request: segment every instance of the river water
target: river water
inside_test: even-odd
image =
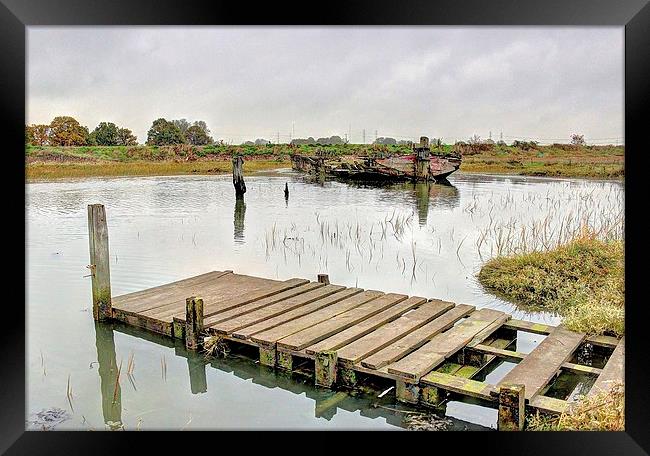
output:
[[[218,269],[282,280],[296,276],[315,280],[317,273],[328,273],[332,283],[447,300],[507,311],[517,317],[557,325],[561,319],[548,313],[528,313],[486,292],[475,278],[483,262],[497,254],[551,245],[574,232],[582,222],[611,232],[622,229],[623,188],[622,183],[456,174],[450,178],[451,185],[403,184],[375,187],[331,181],[317,182],[287,169],[248,177],[245,203],[236,203],[230,176],[198,176],[97,178],[26,184],[27,361],[27,411],[29,429],[82,429],[404,429],[406,414],[395,409],[414,411],[395,402],[393,389],[378,399],[378,393],[352,394],[316,389],[308,376],[277,374],[244,358],[207,361],[165,338],[121,325],[95,324],[92,318],[86,205],[100,202],[106,206],[110,240],[112,293],[118,295]],[[469,401],[451,400],[444,410],[454,429],[487,429],[496,427],[496,411]],[[543,337],[520,333],[516,350],[529,352]],[[504,362],[487,375],[487,381],[496,382],[514,365]],[[580,393],[582,379],[569,380],[562,395]],[[115,365],[121,369],[120,383],[115,385]],[[286,201],[283,191],[287,182],[290,194]]]

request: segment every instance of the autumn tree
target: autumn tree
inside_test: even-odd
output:
[[[171,121],[169,121],[163,118],[155,120],[148,132],[147,143],[149,145],[166,145],[181,144],[185,143],[185,139],[178,126]]]
[[[33,124],[27,127],[29,139],[29,144],[35,146],[43,146],[48,145],[49,137],[49,125],[37,124]]]
[[[87,127],[81,126],[77,120],[69,116],[59,116],[54,118],[49,126],[49,144],[55,146],[77,146],[87,144],[89,133]]]
[[[119,128],[117,132],[117,146],[132,146],[137,145],[137,136],[133,135],[131,130],[126,128]]]

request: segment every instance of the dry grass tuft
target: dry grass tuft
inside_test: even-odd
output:
[[[229,354],[229,349],[227,345],[222,336],[216,335],[212,335],[214,336],[209,336],[204,339],[203,348],[204,355],[206,358],[213,357],[225,357]]]
[[[601,392],[595,395],[584,397],[574,403],[569,411],[555,417],[550,417],[542,415],[538,412],[527,419],[527,429],[534,431],[569,431],[573,430],[594,431],[625,431],[625,418],[624,413],[625,397],[623,384],[617,383],[609,391]]]

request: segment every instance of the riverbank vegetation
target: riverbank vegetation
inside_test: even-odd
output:
[[[203,173],[226,172],[232,155],[242,155],[246,158],[276,161],[288,166],[290,154],[363,155],[412,154],[412,141],[379,136],[370,144],[354,144],[336,135],[325,137],[292,138],[288,143],[259,138],[236,145],[214,139],[205,121],[181,119],[168,120],[163,118],[154,120],[147,133],[145,145],[141,145],[130,129],[118,126],[111,122],[101,122],[91,131],[71,116],[57,116],[48,124],[25,125],[25,133],[27,176],[35,178],[48,178],[82,176],[99,176]],[[500,141],[484,140],[475,135],[467,140],[446,145],[442,138],[433,138],[430,142],[432,153],[443,155],[462,155],[463,160],[460,170],[471,173],[488,173],[559,177],[624,178],[624,146],[588,146],[581,135],[574,134],[568,144],[539,145],[536,141],[515,140],[510,144]],[[209,161],[214,163],[189,166],[182,161]],[[169,162],[148,165],[139,162]],[[129,163],[126,167],[114,162]]]
[[[520,304],[526,310],[556,312],[564,318],[564,324],[568,329],[579,332],[620,336],[624,335],[624,244],[622,240],[602,240],[589,233],[584,233],[580,237],[560,246],[546,250],[493,258],[484,264],[478,275],[479,280],[486,288]]]

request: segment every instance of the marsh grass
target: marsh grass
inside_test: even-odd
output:
[[[209,336],[204,338],[203,347],[204,358],[217,357],[224,357],[228,355],[229,351],[227,344],[222,337],[217,335]]]
[[[567,243],[551,249],[495,258],[484,264],[478,275],[479,281],[488,289],[518,303],[527,310],[542,310],[556,312],[564,317],[564,324],[568,329],[589,334],[602,334],[620,336],[624,335],[624,240],[601,240],[592,232],[584,231],[580,236]]]
[[[547,416],[538,412],[527,417],[527,430],[536,431],[570,431],[574,430],[593,431],[625,431],[625,400],[624,387],[622,383],[617,383],[608,391],[601,392],[591,396],[583,396],[570,406],[569,411],[557,416]]]

